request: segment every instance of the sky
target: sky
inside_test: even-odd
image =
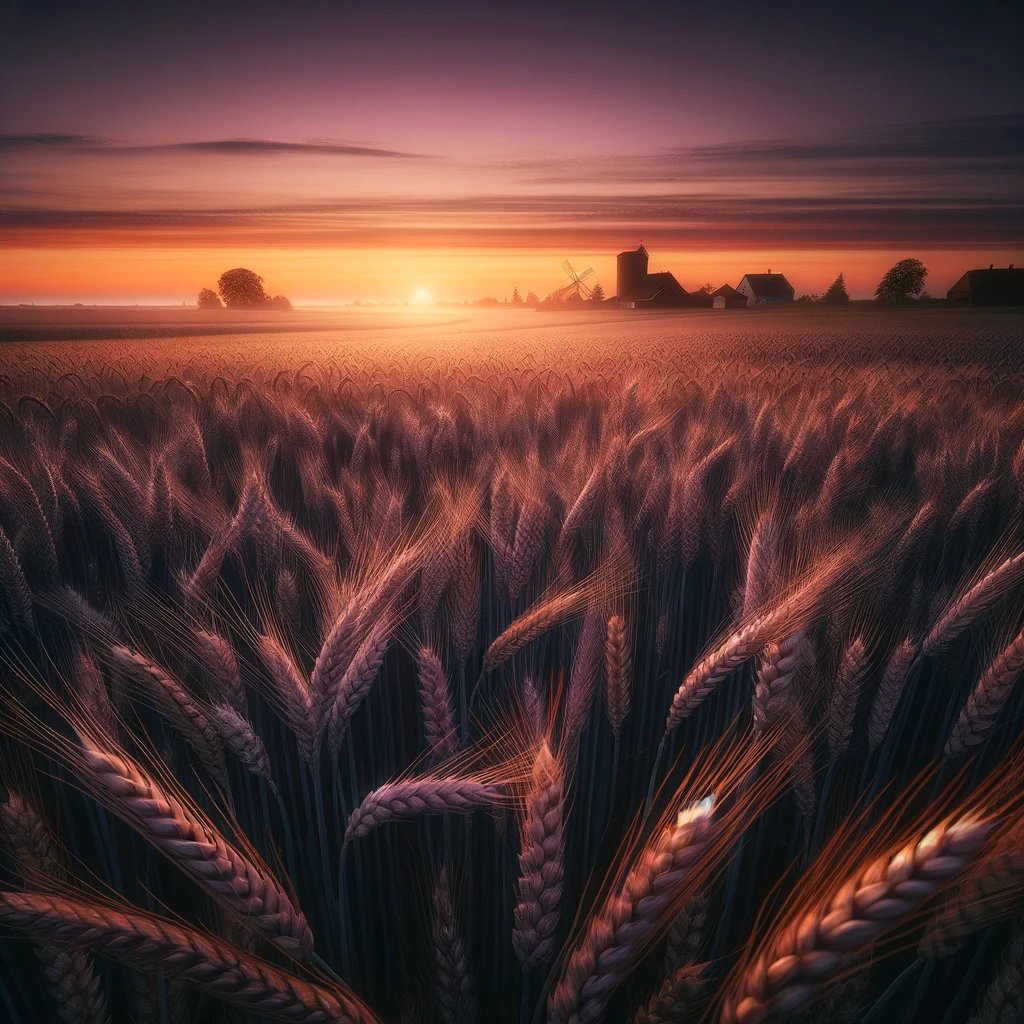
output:
[[[15,0],[0,32],[0,302],[188,302],[224,270],[241,264],[261,273],[269,290],[301,303],[505,298],[514,286],[543,295],[564,283],[560,263],[566,258],[614,292],[614,253],[646,243],[654,270],[671,270],[687,288],[738,282],[744,272],[784,271],[799,293],[822,291],[841,270],[854,296],[869,296],[885,268],[908,255],[925,260],[930,292],[940,295],[966,268],[1024,261],[1024,74],[1019,54],[1024,5],[1011,3],[842,5],[764,4],[496,4],[303,2],[194,4]]]

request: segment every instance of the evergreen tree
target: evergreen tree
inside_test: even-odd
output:
[[[601,284],[597,282],[594,286],[591,292],[591,301],[596,304],[602,303],[605,299],[605,295],[604,290]]]
[[[840,273],[823,295],[820,301],[822,304],[830,306],[840,306],[849,304],[850,298],[845,285],[844,274]]]
[[[533,292],[529,291],[525,301],[528,306],[535,307],[539,305],[540,301],[537,295]]]
[[[524,304],[524,301],[517,286],[515,286],[512,297],[512,304],[518,306]]]

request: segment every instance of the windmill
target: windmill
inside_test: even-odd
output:
[[[584,297],[590,298],[592,289],[584,283],[594,273],[593,268],[588,267],[582,273],[578,274],[568,260],[564,260],[560,266],[570,279],[570,283],[557,290],[554,294],[558,300],[565,301],[573,292],[578,300]]]

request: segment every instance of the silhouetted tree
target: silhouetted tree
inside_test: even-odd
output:
[[[714,285],[709,282],[703,285],[699,290],[700,292],[705,294],[710,295],[715,289]]]
[[[830,306],[840,306],[849,304],[850,298],[845,285],[844,275],[841,272],[838,276],[821,297],[821,303]]]
[[[602,303],[605,299],[605,293],[601,284],[597,282],[592,289],[591,294],[591,301],[596,304]]]
[[[269,305],[270,299],[263,287],[263,278],[252,271],[244,268],[235,268],[222,274],[218,280],[218,289],[225,306],[229,308],[251,308]]]
[[[896,304],[920,295],[924,287],[924,282],[928,272],[924,264],[919,259],[909,258],[897,263],[884,275],[875,292],[876,299],[883,304]]]
[[[524,304],[524,301],[517,286],[515,286],[512,297],[512,304],[518,306]]]
[[[292,310],[292,303],[288,298],[282,295],[276,295],[268,301],[271,308],[282,310]]]
[[[198,309],[218,309],[223,308],[223,304],[219,296],[212,289],[206,288],[202,288],[198,294],[197,305]]]
[[[538,297],[534,292],[530,291],[527,296],[525,301],[528,306],[534,307],[538,306],[540,301]]]

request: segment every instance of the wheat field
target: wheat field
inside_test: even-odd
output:
[[[586,1022],[1009,1022],[1023,1020],[1024,672],[1024,335],[1018,318],[938,314],[701,320],[684,340],[670,318],[519,322],[479,337],[461,327],[264,337],[5,344],[0,352],[0,1017],[72,1024],[214,1021],[574,1024]]]

